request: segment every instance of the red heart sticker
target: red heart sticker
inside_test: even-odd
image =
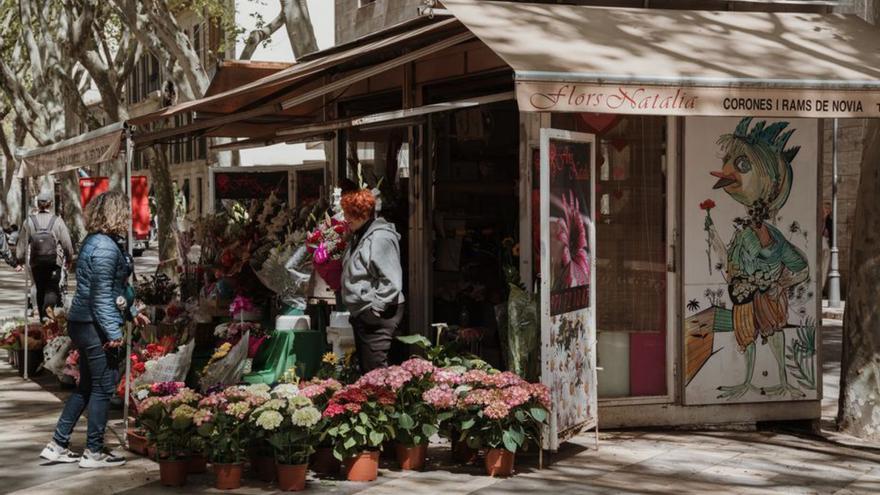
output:
[[[620,121],[620,115],[596,113],[580,113],[579,115],[583,123],[587,128],[588,131],[598,135],[602,135],[613,128]]]

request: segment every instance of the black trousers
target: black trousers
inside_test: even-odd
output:
[[[46,312],[45,308],[48,306],[55,307],[61,303],[60,287],[61,273],[61,268],[54,265],[48,266],[32,266],[31,269],[36,289],[36,301],[41,321],[46,316]]]
[[[404,304],[389,307],[382,315],[376,316],[372,311],[367,310],[349,320],[352,326],[355,339],[355,348],[362,374],[372,370],[383,367],[388,366],[388,357],[395,331],[402,320],[404,312]]]

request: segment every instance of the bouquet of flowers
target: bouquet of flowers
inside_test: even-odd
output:
[[[325,214],[325,218],[309,235],[307,239],[307,250],[312,256],[315,270],[334,291],[340,290],[341,284],[342,259],[347,245],[346,236],[348,228],[346,223],[331,217]]]
[[[299,465],[306,464],[310,455],[314,452],[313,441],[317,434],[317,426],[321,420],[321,413],[308,398],[301,395],[290,394],[290,389],[283,384],[277,387],[271,394],[272,398],[254,410],[251,416],[252,423],[261,433],[272,447],[278,464],[287,465]]]
[[[80,379],[79,362],[79,352],[75,349],[71,349],[67,355],[62,373],[66,376],[70,377],[74,382],[78,384]]]
[[[223,343],[217,348],[207,364],[202,371],[200,382],[201,390],[205,391],[217,385],[232,384],[238,383],[245,372],[250,340],[249,333],[245,333],[235,344],[228,341]]]
[[[65,364],[71,345],[71,340],[67,335],[67,319],[64,310],[56,310],[51,307],[47,309],[47,319],[43,324],[43,331],[46,337],[46,344],[43,349],[43,367],[55,375],[62,381],[66,376],[64,372]]]

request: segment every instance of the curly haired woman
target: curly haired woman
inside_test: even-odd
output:
[[[80,381],[74,393],[67,399],[52,439],[39,456],[52,462],[69,463],[78,462],[81,468],[98,468],[124,465],[125,458],[104,451],[104,440],[109,402],[119,380],[119,349],[123,344],[122,326],[125,319],[131,319],[140,326],[150,323],[144,315],[138,315],[131,306],[134,297],[127,280],[133,272],[133,261],[124,248],[130,222],[130,202],[124,194],[117,192],[106,192],[92,199],[85,209],[85,224],[89,234],[83,242],[77,262],[76,273],[76,290],[68,316],[70,337],[79,354]],[[70,437],[77,422],[87,407],[88,413],[87,447],[81,457],[69,450]],[[129,302],[125,316],[115,302],[121,295]]]
[[[404,302],[399,242],[400,237],[393,224],[375,215],[376,201],[370,190],[358,190],[343,194],[341,205],[343,212],[353,234],[350,245],[343,258],[342,285],[342,298],[351,315],[350,320],[354,333],[356,350],[362,373],[388,365],[388,356],[394,333],[403,318]]]

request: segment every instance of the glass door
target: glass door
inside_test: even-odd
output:
[[[596,143],[594,135],[554,129],[540,129],[540,239],[539,262],[541,277],[541,379],[550,389],[552,408],[546,447],[555,451],[561,442],[581,431],[598,425],[596,365],[596,266],[595,259],[596,233],[594,228]]]

